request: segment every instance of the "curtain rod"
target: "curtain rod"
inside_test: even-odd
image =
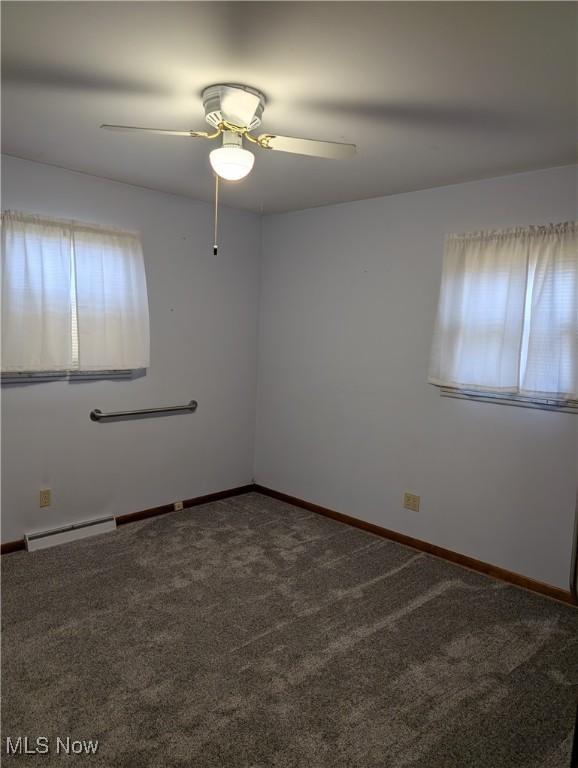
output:
[[[65,219],[47,216],[28,212],[9,210],[1,211],[2,220],[9,220],[17,222],[33,223],[63,227],[75,229],[83,229],[91,231],[129,236],[140,238],[140,233],[135,230],[130,230],[72,219]]]

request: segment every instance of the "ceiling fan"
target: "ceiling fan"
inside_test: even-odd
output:
[[[330,159],[344,159],[355,155],[356,146],[352,144],[297,138],[272,134],[252,135],[252,131],[260,125],[266,102],[264,95],[259,91],[248,86],[236,84],[217,84],[204,89],[202,97],[206,121],[214,128],[214,132],[188,130],[182,131],[130,126],[103,124],[101,128],[120,131],[143,132],[214,140],[222,136],[222,146],[211,151],[209,157],[211,166],[218,177],[228,181],[237,181],[247,176],[252,169],[255,158],[254,154],[243,147],[243,140],[262,149]]]

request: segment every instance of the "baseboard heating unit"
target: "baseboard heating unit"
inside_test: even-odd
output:
[[[99,534],[114,531],[116,528],[116,521],[114,517],[107,517],[94,520],[70,524],[49,530],[26,533],[24,536],[27,551],[33,551],[80,539]]]

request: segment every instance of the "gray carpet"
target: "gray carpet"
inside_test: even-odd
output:
[[[6,759],[31,765],[74,765],[142,768],[401,768],[408,765],[423,768],[568,768],[573,717],[578,687],[578,611],[256,493],[122,527],[117,532],[33,554],[17,553],[3,557],[3,752],[6,736],[50,736],[50,754]],[[56,753],[56,736],[100,740],[97,755],[72,757]]]

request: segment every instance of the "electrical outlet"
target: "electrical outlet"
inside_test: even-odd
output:
[[[420,496],[405,491],[403,499],[403,504],[404,508],[415,512],[419,512],[420,504]]]
[[[183,501],[178,501],[174,502],[174,511],[180,511],[184,509]]]
[[[39,493],[39,507],[45,507],[50,506],[51,502],[51,489],[47,488],[48,489],[41,489]]]

